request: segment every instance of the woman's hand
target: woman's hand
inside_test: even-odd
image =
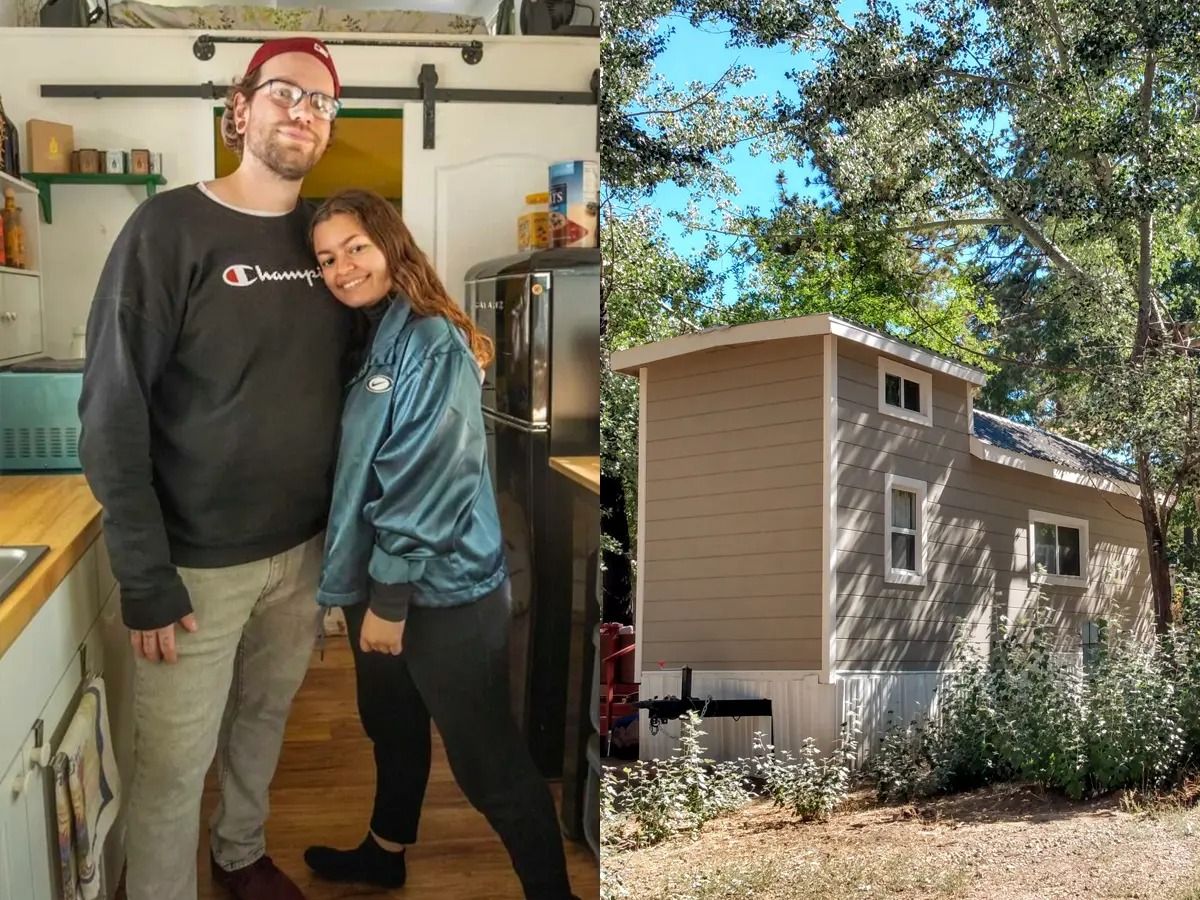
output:
[[[402,650],[402,642],[405,625],[405,621],[391,622],[381,618],[368,609],[364,617],[360,637],[360,646],[363,652],[384,652],[394,655],[399,655]]]

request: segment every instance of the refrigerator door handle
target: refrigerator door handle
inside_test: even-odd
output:
[[[527,433],[549,433],[549,423],[534,423],[484,407],[483,412],[484,417],[498,423],[513,427]]]

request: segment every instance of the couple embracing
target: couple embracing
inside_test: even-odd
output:
[[[103,509],[104,530],[135,658],[133,774],[128,796],[127,891],[128,900],[195,900],[201,795],[206,772],[215,756],[221,796],[210,825],[213,880],[237,900],[298,900],[304,894],[265,852],[268,796],[291,703],[309,664],[323,608],[342,607],[355,659],[359,713],[374,747],[377,783],[373,813],[362,845],[346,850],[312,845],[304,858],[319,877],[391,889],[404,885],[406,847],[414,842],[429,771],[431,719],[442,735],[455,779],[501,837],[528,898],[564,900],[571,896],[553,802],[509,714],[507,680],[508,583],[480,411],[480,373],[493,349],[453,301],[393,206],[368,191],[345,191],[316,208],[299,197],[302,180],[324,154],[340,104],[338,75],[327,46],[311,37],[263,43],[227,97],[221,136],[241,161],[232,175],[162,193],[139,207],[116,240],[102,273],[88,323],[80,453],[86,477]]]

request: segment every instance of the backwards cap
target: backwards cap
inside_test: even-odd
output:
[[[304,53],[315,58],[323,64],[332,76],[334,87],[334,98],[340,97],[341,85],[329,50],[322,41],[309,37],[295,37],[267,41],[260,46],[251,59],[246,69],[246,74],[258,68],[274,57],[286,53]]]

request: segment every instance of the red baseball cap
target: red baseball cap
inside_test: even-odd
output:
[[[305,53],[315,58],[323,64],[332,76],[334,87],[334,98],[340,97],[340,82],[329,50],[322,41],[309,37],[290,38],[271,40],[263,43],[254,54],[247,67],[246,73],[258,68],[274,57],[286,53]]]

